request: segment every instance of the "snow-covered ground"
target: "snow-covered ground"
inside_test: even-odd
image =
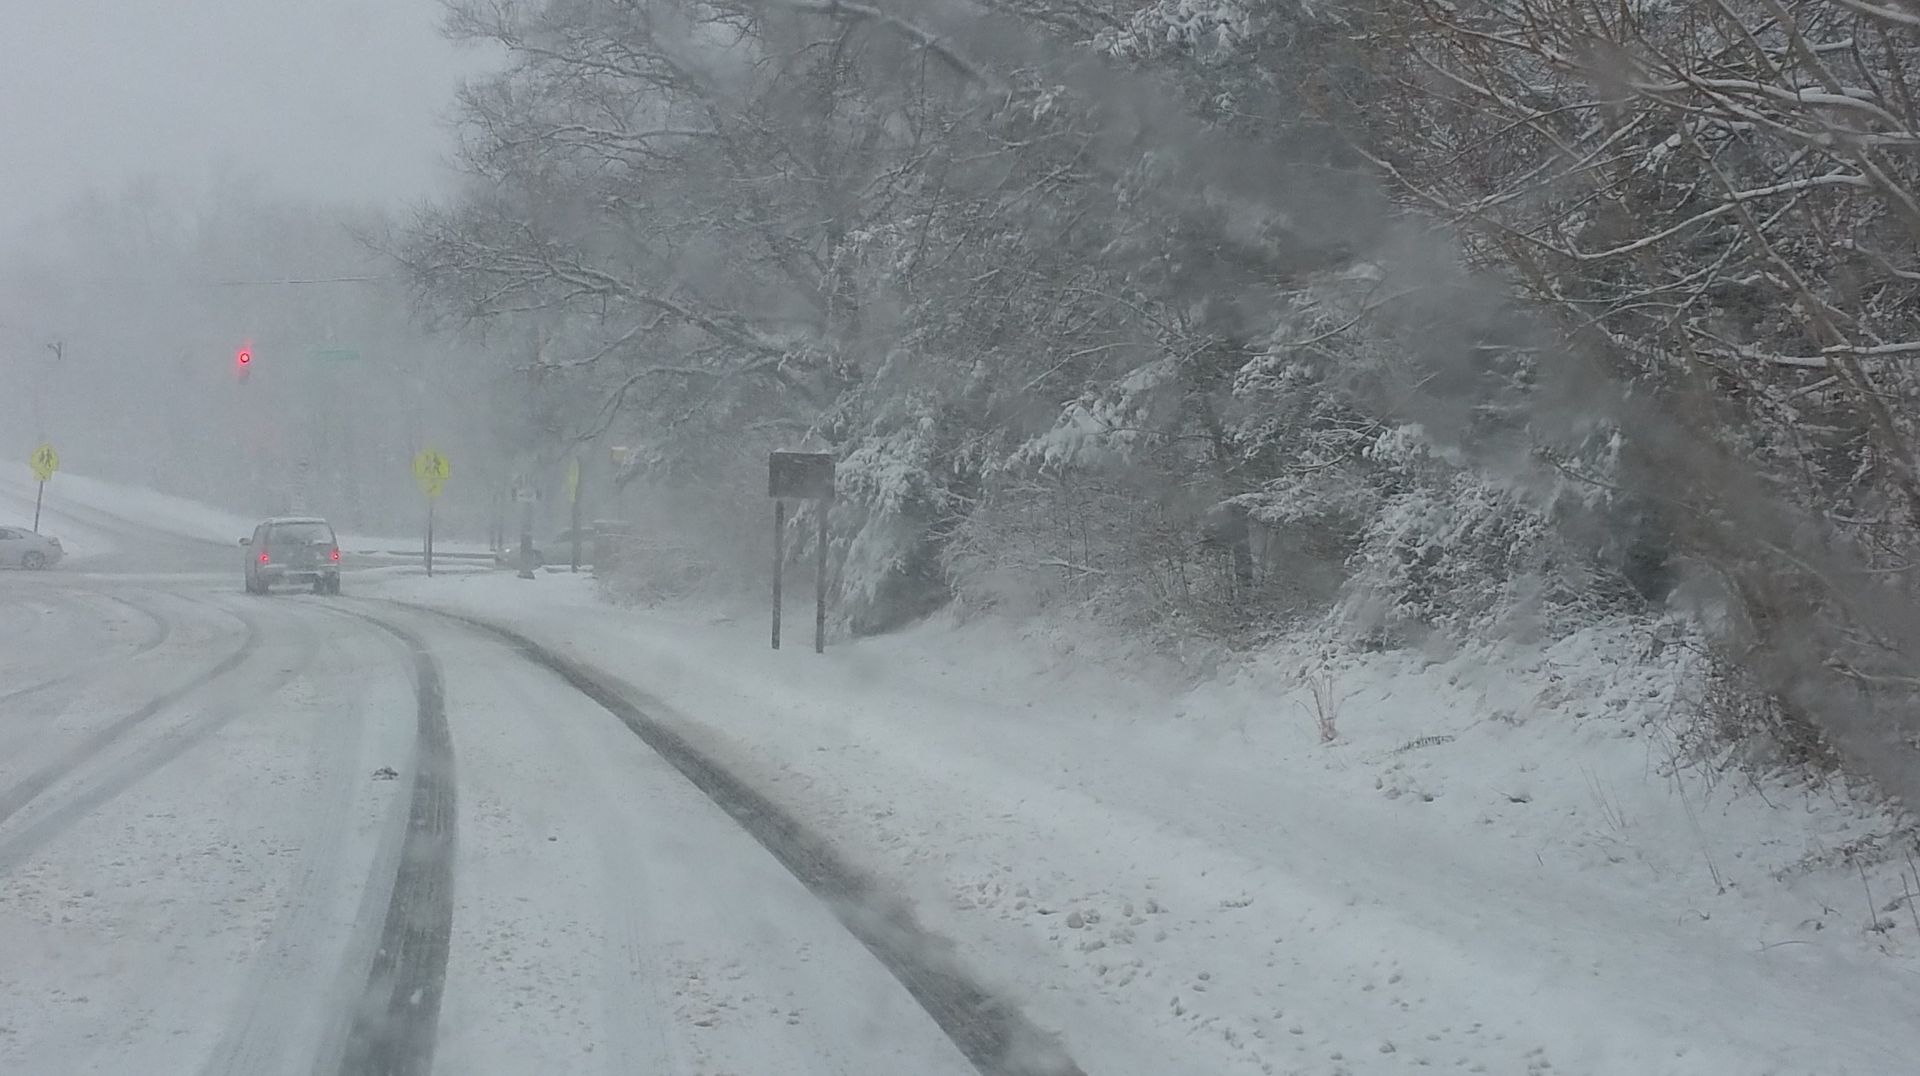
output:
[[[1700,690],[1691,652],[1658,623],[1614,623],[1547,647],[1356,655],[1283,645],[1194,683],[1149,648],[1074,627],[940,619],[892,636],[812,648],[804,615],[789,621],[786,649],[770,652],[761,614],[613,607],[588,575],[377,570],[360,573],[352,591],[498,622],[623,681],[634,700],[832,842],[844,857],[911,901],[923,926],[953,942],[958,958],[1054,1032],[1090,1076],[1184,1073],[1352,1073],[1888,1074],[1914,1071],[1920,1042],[1920,915],[1898,818],[1840,784],[1689,762],[1679,748]],[[463,654],[449,666],[449,715],[456,752],[502,764],[463,786],[491,806],[461,824],[480,833],[502,812],[595,819],[594,795],[614,801],[623,779],[654,787],[672,775],[584,742],[591,781],[506,766],[538,745],[507,717],[559,706],[542,681]],[[503,895],[478,912],[575,893],[581,879],[532,855],[483,867]],[[449,1064],[477,1046],[463,1033],[497,1018],[485,993],[448,995]],[[149,502],[102,487],[102,508],[138,518]],[[475,983],[456,958],[449,982]]]
[[[1540,649],[1323,659],[1285,647],[1195,686],[1156,672],[1153,656],[1048,627],[937,622],[890,637],[837,644],[821,657],[792,625],[783,651],[769,651],[763,622],[687,612],[622,610],[599,601],[590,578],[549,572],[533,582],[502,574],[388,578],[378,593],[501,622],[626,680],[683,731],[831,837],[852,859],[912,897],[925,921],[1056,1030],[1088,1073],[1358,1073],[1416,1071],[1739,1074],[1908,1072],[1920,1050],[1920,922],[1905,901],[1893,813],[1838,785],[1684,764],[1676,746],[1697,688],[1685,646],[1656,647],[1657,625],[1619,624]],[[1337,698],[1336,741],[1323,745],[1302,671]]]

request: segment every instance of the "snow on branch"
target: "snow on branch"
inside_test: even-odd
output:
[[[791,10],[851,21],[868,21],[884,26],[939,58],[957,73],[995,92],[1005,91],[1006,87],[997,77],[931,32],[916,24],[872,6],[847,0],[768,0],[773,4]]]
[[[1818,355],[1787,355],[1764,352],[1746,348],[1735,349],[1741,357],[1783,366],[1813,369],[1827,369],[1834,358],[1841,357],[1866,358],[1887,358],[1920,355],[1920,340],[1877,345],[1842,344],[1824,348]]]

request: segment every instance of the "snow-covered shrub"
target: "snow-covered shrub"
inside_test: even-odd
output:
[[[1621,587],[1607,583],[1594,564],[1592,552],[1572,543],[1537,494],[1449,461],[1423,440],[1417,427],[1400,427],[1384,432],[1367,452],[1392,478],[1376,516],[1367,525],[1351,564],[1353,571],[1341,612],[1345,624],[1361,634],[1379,633],[1389,640],[1405,640],[1435,629],[1456,636],[1535,638],[1558,636],[1587,621],[1620,596]]]
[[[1313,720],[1321,743],[1331,743],[1339,738],[1338,721],[1342,699],[1334,673],[1325,668],[1315,671],[1303,668],[1300,677],[1305,697],[1302,708]]]
[[[1211,413],[1210,387],[1235,357],[1225,348],[1220,355],[1148,356],[1065,404],[1051,427],[1030,438],[988,470],[979,502],[956,530],[946,560],[954,586],[969,605],[1032,608],[1069,600],[1086,613],[1160,636],[1174,629],[1226,635],[1241,629],[1257,603],[1246,509],[1232,501],[1233,480],[1221,456],[1232,451],[1232,435]]]
[[[1005,475],[957,530],[945,558],[955,591],[970,608],[1027,613],[1066,603],[1102,620],[1159,634],[1174,625],[1216,633],[1231,626],[1233,600],[1231,571],[1226,552],[1208,541],[1200,523],[1207,502],[1176,486],[1154,486],[1114,474],[1078,469]]]
[[[625,500],[638,508],[627,509],[629,532],[611,541],[614,564],[596,571],[605,595],[623,604],[653,605],[690,600],[733,601],[761,590],[766,579],[769,547],[770,511],[764,498],[752,497],[753,486],[718,496],[714,485],[679,486],[662,483],[644,483],[626,492]]]
[[[1836,757],[1817,726],[1805,714],[1778,695],[1765,690],[1750,671],[1727,659],[1725,653],[1715,653],[1707,664],[1696,720],[1681,739],[1681,748],[1696,757],[1714,754],[1728,745],[1736,745],[1739,760],[1752,769],[1772,769],[1787,766],[1830,772],[1836,765]]]
[[[891,429],[876,430],[863,437],[837,467],[837,501],[831,514],[837,541],[844,541],[837,592],[840,615],[856,635],[888,630],[934,610],[950,597],[939,554],[950,520],[961,505],[944,474],[940,424],[933,409],[909,404],[895,417]]]

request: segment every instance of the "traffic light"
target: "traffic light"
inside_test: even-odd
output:
[[[235,352],[235,370],[236,376],[240,381],[245,382],[249,376],[252,368],[253,355],[250,345],[243,345]]]

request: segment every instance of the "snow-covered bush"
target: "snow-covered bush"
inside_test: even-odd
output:
[[[1089,614],[1102,620],[1158,635],[1173,628],[1218,634],[1234,627],[1233,581],[1227,552],[1207,540],[1198,522],[1204,505],[1176,487],[1153,488],[1096,470],[1011,474],[992,486],[982,505],[959,526],[945,559],[955,590],[969,608],[1029,613],[1048,608]]]
[[[907,398],[882,411],[875,425],[837,465],[837,499],[831,518],[836,541],[845,543],[838,556],[837,609],[851,631],[860,634],[889,630],[940,607],[950,595],[939,557],[945,534],[962,506],[963,495],[954,492],[938,412],[922,398]]]
[[[1383,433],[1366,452],[1393,479],[1355,554],[1341,615],[1348,629],[1388,640],[1408,640],[1437,629],[1459,639],[1497,637],[1528,641],[1561,636],[1633,601],[1621,579],[1603,568],[1596,543],[1576,543],[1569,535],[1588,528],[1575,528],[1536,493],[1446,459],[1423,440],[1417,427],[1400,427]]]
[[[762,497],[764,476],[740,473],[736,465],[733,482],[686,485],[658,481],[634,483],[621,497],[629,531],[611,542],[614,564],[596,569],[604,593],[622,604],[657,605],[696,599],[726,603],[763,594],[770,554],[770,510]],[[758,476],[762,486],[745,485]]]

